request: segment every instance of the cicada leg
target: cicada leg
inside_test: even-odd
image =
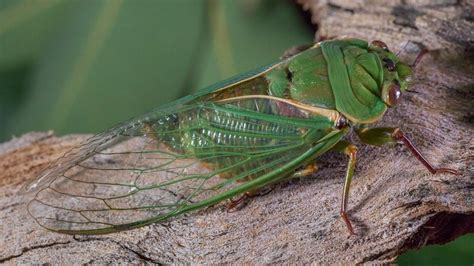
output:
[[[264,191],[263,192],[259,190],[253,190],[246,192],[239,197],[238,199],[234,200],[230,199],[230,203],[227,206],[227,211],[230,212],[234,211],[237,207],[242,205],[247,200],[258,196],[262,196],[267,194],[272,191],[269,189]]]
[[[317,172],[319,168],[315,162],[309,164],[300,170],[296,171],[293,175],[290,176],[290,178],[296,178],[308,176],[313,174]]]
[[[367,144],[379,146],[384,144],[395,143],[403,143],[411,152],[432,174],[443,173],[448,173],[456,175],[461,174],[456,170],[448,168],[437,168],[432,165],[403,133],[399,128],[363,128],[361,129],[357,129],[356,131],[361,141]]]
[[[268,194],[273,189],[267,189],[265,190],[252,190],[243,194],[238,198],[235,200],[231,199],[229,205],[228,203],[227,209],[228,211],[232,211],[242,204],[247,200],[258,196],[262,196]],[[303,168],[297,171],[293,174],[288,177],[290,178],[296,178],[308,176],[317,172],[318,168],[315,162],[309,164]]]
[[[230,199],[230,203],[227,206],[227,211],[230,212],[234,211],[238,205],[239,206],[241,205],[245,202],[244,201],[254,196],[252,192],[247,192],[243,194],[237,199],[236,200]]]
[[[349,160],[348,165],[346,170],[345,179],[342,196],[340,214],[341,217],[345,223],[351,235],[355,234],[351,223],[347,213],[347,208],[351,183],[355,168],[356,164],[357,147],[353,144],[349,142],[345,141],[341,141],[331,149],[334,151],[344,152],[343,153],[349,156]]]
[[[422,47],[421,51],[418,54],[415,59],[410,66],[413,68],[417,68],[416,67],[424,56],[430,51],[425,47]]]

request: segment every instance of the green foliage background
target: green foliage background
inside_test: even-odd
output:
[[[200,88],[238,73],[274,61],[289,47],[312,42],[314,30],[304,20],[298,6],[285,0],[122,0],[85,1],[75,0],[0,0],[0,142],[30,131],[42,131],[53,129],[57,134],[78,133],[94,133],[104,130],[117,123],[195,91]],[[408,252],[397,261],[401,264],[452,265],[472,265],[474,261],[474,238],[470,235],[442,247],[428,247],[421,250]]]

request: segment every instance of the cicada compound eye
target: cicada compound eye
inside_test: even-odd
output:
[[[371,40],[370,46],[372,46],[376,47],[381,48],[387,51],[389,50],[387,44],[382,41],[378,40],[373,40],[372,42]]]
[[[400,86],[398,83],[394,83],[392,84],[391,84],[388,90],[387,101],[387,102],[390,106],[394,106],[398,104],[400,102],[401,98],[401,91]]]

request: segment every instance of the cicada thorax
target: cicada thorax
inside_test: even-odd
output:
[[[342,39],[322,42],[314,46],[278,63],[252,78],[227,87],[205,96],[208,99],[218,100],[249,95],[264,95],[293,100],[301,104],[338,111],[354,123],[369,123],[377,121],[386,110],[386,105],[382,99],[381,92],[384,85],[384,72],[383,63],[379,56],[369,45],[366,41],[355,39]]]
[[[265,76],[269,82],[269,93],[274,96],[292,99],[301,103],[324,108],[337,110],[353,122],[358,123],[369,123],[378,120],[387,109],[381,98],[381,90],[384,80],[384,73],[381,61],[378,55],[370,50],[367,42],[360,40],[350,39],[348,40],[338,40],[322,42],[309,49],[304,51],[265,74]]]
[[[327,63],[323,55],[321,47],[318,46],[307,50],[299,54],[290,60],[285,64],[278,67],[269,72],[266,77],[269,82],[269,93],[277,97],[292,99],[301,103],[331,109],[335,109],[334,96],[328,78]]]
[[[322,52],[321,47],[317,46],[306,50],[269,68],[265,71],[247,80],[243,80],[229,86],[220,89],[207,95],[202,96],[199,100],[209,100],[218,101],[252,95],[261,95],[293,100],[299,103],[335,110],[335,104],[334,97],[328,77],[327,64]],[[284,103],[280,107],[285,108]]]

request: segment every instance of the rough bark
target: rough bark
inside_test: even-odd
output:
[[[416,83],[411,89],[416,93],[405,93],[404,100],[398,108],[391,110],[379,124],[401,126],[431,162],[437,165],[459,169],[463,175],[431,175],[403,147],[389,148],[377,148],[359,145],[359,160],[351,192],[349,213],[357,232],[357,236],[349,236],[346,227],[339,217],[339,211],[346,157],[336,154],[325,154],[318,163],[321,170],[312,177],[292,180],[276,185],[269,194],[259,197],[237,212],[227,213],[222,204],[171,221],[117,234],[84,237],[60,235],[46,231],[35,224],[25,211],[25,197],[16,193],[25,181],[35,177],[39,171],[87,136],[56,137],[50,133],[30,133],[0,146],[0,261],[13,264],[30,263],[142,263],[253,263],[316,262],[333,263],[342,261],[356,263],[371,261],[384,262],[392,261],[405,250],[435,243],[444,243],[468,232],[474,232],[473,105],[474,93],[473,60],[473,3],[460,1],[404,1],[387,4],[371,1],[331,1],[301,0],[301,5],[312,13],[320,36],[351,36],[385,41],[393,50],[401,49],[409,39],[412,43],[405,48],[402,57],[409,59],[424,45],[431,51],[416,68]]]

